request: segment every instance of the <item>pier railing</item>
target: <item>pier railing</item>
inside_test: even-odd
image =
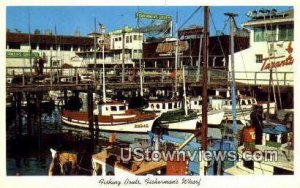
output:
[[[239,82],[251,85],[269,85],[270,79],[270,72],[265,72],[261,71],[257,72],[251,71],[235,71],[235,78],[236,82]],[[293,72],[279,72],[273,71],[272,73],[272,77],[273,83],[271,83],[271,84],[283,86],[293,86],[294,84]],[[232,73],[228,72],[228,77],[231,81],[231,74]]]
[[[61,84],[76,84],[97,83],[101,85],[102,81],[102,68],[97,67],[96,69],[89,67],[45,67],[42,74],[38,74],[37,70],[31,67],[6,67],[6,78],[7,86],[14,85],[20,85],[24,86],[28,84],[39,83],[43,83],[44,85]],[[144,68],[142,71],[142,75],[143,83],[173,83],[176,75],[174,68]],[[235,73],[236,82],[252,85],[269,85],[270,74],[269,72],[237,71]],[[209,68],[208,71],[208,83],[226,83],[231,80],[230,71]],[[284,86],[293,86],[293,72],[276,72],[274,71],[272,75],[274,84]],[[105,68],[105,77],[107,85],[111,84],[122,83],[122,68]],[[125,80],[124,84],[134,84],[140,82],[140,72],[139,68],[125,68]],[[185,77],[187,83],[196,83],[197,74],[197,70],[194,66],[186,70]],[[179,68],[177,73],[178,83],[182,83],[182,73]],[[200,81],[201,83],[202,71],[200,71]]]

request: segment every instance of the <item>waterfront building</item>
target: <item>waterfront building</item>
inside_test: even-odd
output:
[[[175,68],[175,62],[176,38],[163,38],[161,39],[150,39],[143,44],[143,60],[145,67],[164,68]],[[200,65],[202,66],[203,56],[203,43],[201,49],[201,55],[199,54],[200,48],[200,41],[204,42],[200,38],[203,33],[202,27],[194,27],[181,30],[178,33],[179,43],[178,52],[179,56],[178,67],[181,67],[183,65],[192,67],[196,67],[199,63],[199,56],[200,55],[201,63]],[[227,70],[228,65],[228,61],[230,37],[224,34],[220,34],[209,38],[210,42],[209,48],[209,67],[217,69]],[[247,33],[235,38],[235,52],[245,49],[249,47],[249,37]]]
[[[111,49],[110,47],[111,53],[111,62],[119,67],[121,66],[123,62],[123,57],[124,59],[125,68],[131,67],[135,67],[136,63],[140,62],[139,61],[139,58],[142,58],[142,49],[143,45],[144,37],[143,33],[138,32],[133,28],[128,26],[124,26],[126,27],[110,32],[111,39],[110,37],[110,39]],[[123,55],[121,54],[124,53]]]
[[[13,71],[16,74],[21,74],[23,70],[16,67],[33,67],[36,62],[40,58],[44,58],[46,62],[44,66],[47,67],[60,67],[64,64],[69,64],[73,66],[80,66],[82,63],[77,54],[81,52],[92,51],[93,47],[93,39],[88,37],[74,36],[54,35],[50,33],[42,34],[15,33],[7,32],[6,37],[6,67],[12,67],[12,69],[8,69],[9,73],[7,74],[12,74]],[[24,71],[29,72],[29,70],[27,69]],[[13,69],[14,66],[17,69]]]
[[[294,11],[290,10],[278,13],[274,10],[257,10],[249,12],[250,20],[244,23],[243,27],[250,29],[250,47],[244,50],[234,53],[234,60],[235,78],[237,82],[252,85],[269,85],[270,75],[270,70],[272,67],[272,77],[275,85],[284,86],[294,86],[293,75],[294,68],[293,64],[294,60]],[[231,71],[231,66],[228,67]]]

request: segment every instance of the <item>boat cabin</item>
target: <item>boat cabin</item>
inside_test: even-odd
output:
[[[169,100],[165,101],[149,101],[149,102],[147,106],[144,110],[147,111],[158,111],[162,113],[170,111],[173,111],[182,109],[182,103],[181,101],[173,100]]]
[[[102,103],[101,105],[101,103],[98,105],[99,115],[104,115],[121,114],[125,114],[128,109],[128,104],[125,102],[118,102],[114,101],[112,102]]]

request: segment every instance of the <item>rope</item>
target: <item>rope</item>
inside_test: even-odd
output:
[[[186,24],[197,12],[203,7],[201,6],[197,8],[190,16],[177,30],[177,31],[181,29],[183,26],[184,28],[185,23]]]

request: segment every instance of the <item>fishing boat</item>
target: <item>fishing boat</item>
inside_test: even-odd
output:
[[[257,101],[255,97],[247,96],[243,95],[239,95],[236,101],[236,117],[237,121],[240,121],[244,126],[246,122],[250,120],[250,115],[253,108],[253,106],[261,106],[263,110],[263,113],[267,114],[268,102],[266,101]],[[213,109],[223,109],[225,113],[224,118],[225,119],[230,121],[234,120],[232,118],[232,99],[228,97],[226,98],[219,95],[217,95],[211,97],[211,104]],[[269,105],[269,114],[275,114],[276,105],[275,102],[270,102]]]
[[[231,175],[290,175],[294,174],[294,166],[293,168],[294,158],[293,142],[292,135],[293,135],[292,131],[285,126],[280,124],[265,124],[263,131],[262,144],[255,144],[255,137],[249,136],[251,133],[253,136],[253,131],[251,127],[247,129],[243,132],[244,138],[244,145],[239,147],[237,151],[239,159],[236,165],[225,170],[225,173]],[[259,161],[256,156],[260,156]],[[244,154],[247,152],[247,155]]]
[[[166,161],[162,160],[156,161],[137,161],[133,159],[133,153],[131,153],[131,150],[125,150],[125,149],[121,151],[121,147],[107,147],[100,152],[92,156],[93,175],[95,176],[100,175],[104,176],[111,175],[149,175],[147,174],[156,175],[160,175],[165,172],[166,166]],[[122,160],[122,157],[130,158],[130,160]]]
[[[130,109],[128,109],[128,105],[126,102],[114,101],[103,103],[98,104],[98,109],[94,110],[95,122],[93,122],[94,126],[98,126],[99,130],[107,131],[122,132],[127,132],[146,133],[152,130],[153,123],[157,118],[156,113],[144,113]],[[62,121],[66,124],[72,126],[83,128],[89,128],[89,121],[88,112],[72,111],[67,110],[63,110],[62,115],[61,113]]]

